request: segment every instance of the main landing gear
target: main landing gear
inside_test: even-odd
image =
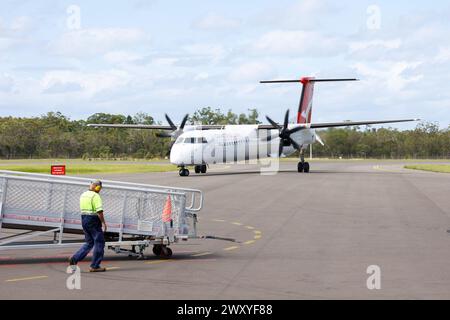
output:
[[[205,174],[207,171],[207,166],[205,165],[199,165],[195,166],[195,173],[198,174]]]
[[[195,168],[195,173],[198,174],[205,174],[207,171],[207,165],[196,165]],[[190,174],[189,170],[184,167],[181,167],[179,171],[179,175],[183,177],[186,177],[190,175]]]
[[[303,149],[300,153],[300,162],[298,164],[298,172],[301,173],[309,173],[310,171],[310,164],[307,162],[305,162]]]
[[[179,170],[179,174],[181,177],[185,177],[189,176],[190,173],[189,170],[183,167]]]

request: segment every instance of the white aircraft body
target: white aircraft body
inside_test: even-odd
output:
[[[172,132],[159,134],[159,137],[170,137],[174,141],[170,153],[170,162],[180,167],[179,176],[189,176],[190,172],[186,167],[195,166],[195,173],[206,173],[208,166],[215,164],[225,164],[241,162],[252,163],[270,157],[276,158],[290,155],[300,150],[300,160],[297,167],[298,172],[310,172],[310,164],[304,160],[304,152],[308,146],[316,142],[323,143],[316,130],[325,128],[370,125],[416,121],[420,119],[406,119],[394,120],[323,123],[311,123],[314,84],[320,82],[353,81],[358,79],[317,79],[309,77],[298,80],[263,81],[260,83],[301,83],[303,87],[297,118],[297,123],[289,125],[289,109],[286,113],[284,123],[280,125],[268,117],[269,125],[202,125],[194,126],[186,125],[189,116],[187,114],[179,127],[175,126],[171,119],[166,115],[169,126],[153,125],[103,124],[93,124],[89,126],[96,127],[163,130]]]

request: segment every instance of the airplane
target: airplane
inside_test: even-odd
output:
[[[308,146],[317,142],[325,145],[315,129],[397,123],[418,121],[421,119],[409,119],[370,121],[352,121],[321,123],[312,123],[312,107],[315,83],[331,82],[360,81],[356,79],[317,79],[313,77],[303,77],[298,80],[283,80],[261,81],[260,84],[287,83],[298,83],[302,84],[302,88],[296,124],[289,123],[289,109],[286,113],[283,124],[279,124],[266,115],[268,125],[264,124],[258,125],[187,125],[188,115],[184,117],[180,125],[176,126],[166,113],[165,117],[169,125],[95,124],[90,124],[89,127],[162,130],[157,136],[163,138],[171,138],[173,142],[170,152],[170,162],[180,168],[179,175],[183,177],[189,176],[190,172],[187,167],[194,167],[197,174],[205,174],[209,166],[215,164],[223,164],[256,161],[271,157],[278,158],[291,155],[300,150],[300,160],[297,166],[298,173],[310,173],[310,164],[305,161],[304,153]]]

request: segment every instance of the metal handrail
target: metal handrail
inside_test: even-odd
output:
[[[187,193],[191,193],[191,197],[190,206],[185,208],[188,212],[198,212],[202,210],[204,202],[203,192],[197,189],[183,188],[153,185],[144,184],[128,182],[124,182],[111,180],[102,180],[106,186],[110,188],[114,185],[130,186],[135,187],[143,187],[147,190],[154,191],[163,189],[163,190],[176,192]],[[47,181],[51,180],[68,181],[76,181],[89,182],[93,179],[88,178],[69,176],[53,176],[45,174],[35,173],[29,173],[16,171],[4,170],[0,170],[0,175],[12,176],[21,177],[19,176],[28,177],[36,177],[45,179]],[[194,207],[196,204],[196,195],[198,195],[198,206]],[[186,198],[188,196],[186,193]]]
[[[131,191],[151,192],[153,193],[162,194],[167,195],[165,194],[180,196],[186,196],[186,194],[184,193],[167,190],[165,191],[147,188],[128,187],[122,186],[107,185],[108,188],[111,189]],[[26,178],[26,177],[6,175],[0,174],[0,178],[15,180],[29,181],[42,182],[53,182],[49,179],[37,178]],[[85,186],[86,184],[78,182],[63,181],[58,181],[58,183],[65,185]]]

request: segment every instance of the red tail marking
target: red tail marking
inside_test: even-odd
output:
[[[305,77],[300,80],[303,86],[303,90],[302,93],[298,112],[298,116],[297,123],[300,124],[311,123],[312,115],[312,106],[314,91],[314,82],[310,82],[316,78],[307,78]]]

